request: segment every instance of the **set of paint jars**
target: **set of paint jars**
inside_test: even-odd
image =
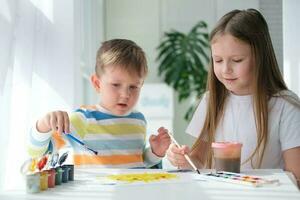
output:
[[[39,172],[28,174],[26,176],[26,192],[31,194],[33,193],[37,193],[41,191],[47,190],[49,188],[53,188],[57,185],[61,185],[62,183],[66,183],[69,181],[73,181],[74,179],[74,165],[64,165],[58,167],[46,170]]]
[[[55,180],[55,185],[61,185],[63,183],[67,183],[69,181],[73,181],[74,179],[74,165],[65,165],[55,168],[56,173]]]

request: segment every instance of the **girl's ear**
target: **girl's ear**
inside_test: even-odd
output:
[[[90,79],[91,79],[91,82],[93,86],[97,92],[100,92],[100,81],[99,77],[95,74],[93,74]]]

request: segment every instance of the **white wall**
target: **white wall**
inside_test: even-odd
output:
[[[75,34],[75,61],[78,65],[76,73],[81,73],[81,77],[77,79],[75,83],[76,93],[76,105],[89,104],[94,104],[97,99],[96,95],[90,81],[90,76],[95,70],[96,53],[101,43],[104,39],[105,28],[104,15],[105,17],[104,0],[93,0],[89,1],[83,0],[74,0],[75,8],[74,19],[76,22],[74,26]]]
[[[283,33],[284,65],[284,77],[287,84],[289,88],[300,96],[300,55],[300,36],[299,38],[300,32],[299,26],[300,22],[300,11],[299,13],[300,5],[300,1],[296,0],[290,0],[288,1],[283,1]]]
[[[243,9],[252,8],[259,9],[259,0],[250,0],[246,1],[240,0],[229,0],[231,1],[225,0],[216,0],[216,20],[220,19],[223,15],[232,10],[237,9]]]
[[[283,25],[282,4],[282,0],[261,0],[260,3],[260,10],[264,16],[268,24],[270,34],[272,41],[273,46],[277,60],[281,72],[283,72]]]
[[[160,38],[160,9],[162,1],[158,0],[153,0],[149,1],[145,0],[109,0],[105,1],[106,8],[105,6],[106,13],[105,18],[105,40],[116,38],[124,38],[133,40],[139,45],[143,48],[146,53],[147,58],[150,72],[147,81],[152,82],[160,82],[160,79],[157,75],[157,69],[155,61],[156,53],[155,48],[156,48]]]

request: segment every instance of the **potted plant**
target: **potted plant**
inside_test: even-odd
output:
[[[193,27],[189,33],[185,34],[181,32],[174,30],[165,33],[162,41],[157,48],[159,53],[158,54],[157,61],[159,61],[159,75],[162,76],[164,81],[178,92],[178,101],[181,102],[190,97],[194,97],[199,98],[204,92],[206,87],[207,75],[206,65],[209,63],[209,43],[207,25],[204,21],[200,21]],[[187,111],[184,118],[188,121],[191,117],[196,105],[194,103]]]

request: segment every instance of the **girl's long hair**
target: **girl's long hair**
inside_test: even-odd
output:
[[[254,9],[249,9],[247,10],[234,10],[228,13],[221,18],[216,26],[212,31],[210,37],[210,41],[224,34],[229,34],[238,39],[245,42],[250,45],[255,62],[254,61],[253,99],[253,110],[255,117],[257,137],[257,146],[250,156],[243,162],[245,163],[250,161],[253,168],[259,168],[261,165],[266,145],[268,141],[268,103],[270,98],[277,95],[282,91],[287,89],[280,72],[272,44],[267,24],[261,13]],[[207,141],[206,156],[203,161],[204,166],[210,168],[212,167],[212,160],[213,154],[211,144],[215,139],[215,133],[218,125],[224,113],[224,108],[229,92],[221,82],[217,78],[214,73],[212,58],[211,60],[209,70],[207,86],[208,93],[207,106],[207,112],[203,128],[201,131],[200,136],[193,146],[191,154],[198,154],[202,152],[196,152],[201,140]],[[254,157],[256,154],[258,159],[254,162]]]

